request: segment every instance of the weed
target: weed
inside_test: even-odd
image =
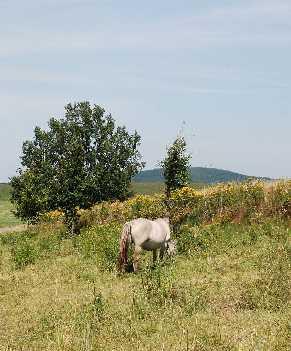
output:
[[[38,253],[35,247],[32,242],[31,243],[28,239],[24,238],[25,239],[19,240],[17,241],[16,245],[13,246],[11,251],[12,259],[15,265],[16,269],[24,268],[26,266],[35,262],[38,256]]]
[[[149,303],[155,304],[159,306],[165,305],[168,301],[172,299],[172,294],[174,287],[173,271],[169,270],[169,266],[166,272],[163,266],[161,268],[161,264],[157,264],[154,268],[147,267],[141,274],[141,287],[145,297]]]

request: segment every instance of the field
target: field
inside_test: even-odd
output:
[[[142,271],[137,274],[118,275],[115,270],[115,264],[120,226],[116,225],[97,226],[84,231],[79,238],[67,239],[62,230],[40,229],[23,233],[1,235],[0,258],[0,350],[287,350],[290,343],[290,261],[290,230],[284,221],[267,220],[257,225],[211,225],[207,227],[194,227],[195,236],[181,239],[178,254],[174,261],[170,261],[151,269],[149,254],[144,254],[142,261]],[[109,236],[108,242],[104,243],[103,239]]]
[[[12,226],[16,225],[21,223],[21,221],[16,218],[11,211],[12,211],[13,207],[9,199],[10,195],[10,187],[6,184],[1,184],[0,182],[0,228]]]
[[[164,210],[161,195],[151,196],[140,195],[124,203],[102,204],[82,213],[87,221],[79,236],[70,237],[54,212],[48,215],[48,221],[22,232],[0,234],[0,350],[55,350],[59,351],[100,350],[214,350],[287,350],[290,345],[290,272],[290,257],[291,247],[289,207],[290,199],[290,183],[282,184],[271,190],[260,183],[215,186],[198,192],[189,188],[172,195],[173,220],[180,224],[174,233],[178,243],[178,254],[152,267],[150,252],[142,255],[140,272],[120,274],[116,271],[119,236],[123,222],[129,217],[142,215],[149,216]]]
[[[152,195],[150,194],[160,193],[164,191],[164,183],[160,182],[134,182],[132,185],[131,190],[132,188],[133,193],[138,194],[145,194]]]

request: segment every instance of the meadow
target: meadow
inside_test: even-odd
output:
[[[152,268],[150,254],[144,253],[141,260],[141,271],[137,273],[119,274],[116,270],[119,237],[123,220],[142,214],[150,216],[157,211],[164,211],[160,194],[151,196],[139,195],[125,203],[111,203],[99,205],[81,214],[85,224],[79,236],[69,237],[58,216],[50,213],[44,222],[23,232],[0,234],[0,350],[202,350],[287,350],[290,345],[290,218],[289,213],[290,183],[283,183],[270,191],[260,183],[250,184],[222,185],[202,190],[185,189],[174,194],[172,199],[173,219],[178,226],[174,234],[178,241],[178,254]]]
[[[13,207],[9,199],[10,197],[10,188],[8,184],[6,184],[0,183],[0,228],[13,226],[16,225],[20,224],[22,222],[17,218],[16,218],[12,212],[13,208]]]

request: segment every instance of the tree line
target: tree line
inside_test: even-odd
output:
[[[97,202],[112,200],[124,200],[131,196],[130,185],[133,177],[145,166],[139,148],[142,139],[137,132],[131,133],[123,126],[117,126],[114,118],[98,105],[91,106],[89,102],[80,102],[73,104],[68,104],[65,108],[64,118],[59,119],[53,118],[49,119],[47,131],[35,126],[33,139],[25,141],[22,148],[21,165],[15,176],[10,179],[12,188],[11,200],[15,207],[16,216],[31,223],[37,222],[43,213],[58,209],[64,213],[66,223],[72,235],[79,232],[78,219],[78,209],[87,209]],[[186,152],[186,142],[182,136],[178,136],[174,142],[167,150],[166,156],[161,163],[165,179],[165,189],[167,196],[175,189],[185,186],[190,181],[189,163],[190,157]]]

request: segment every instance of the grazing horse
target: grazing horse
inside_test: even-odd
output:
[[[163,258],[165,251],[169,254],[173,254],[175,251],[175,242],[170,240],[170,231],[169,218],[159,218],[155,220],[151,220],[140,218],[126,223],[123,227],[120,240],[120,247],[118,265],[119,271],[124,272],[128,263],[128,252],[129,244],[134,244],[133,263],[133,270],[136,272],[138,268],[139,255],[142,250],[153,251],[153,262],[155,263],[157,256],[157,250],[160,249],[159,259]]]

